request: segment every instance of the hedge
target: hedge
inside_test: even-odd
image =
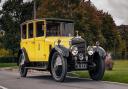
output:
[[[0,63],[16,63],[16,61],[17,57],[0,57]]]

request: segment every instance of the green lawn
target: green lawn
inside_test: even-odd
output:
[[[122,82],[120,83],[128,83],[128,60],[117,60],[115,61],[114,62],[114,67],[112,71],[106,71],[103,79],[105,81]],[[84,71],[80,72],[78,72],[78,71],[74,73],[76,74],[72,76],[75,76],[85,78],[89,78],[88,72],[82,72]]]
[[[17,66],[16,63],[0,63],[0,68],[9,67],[13,67]]]

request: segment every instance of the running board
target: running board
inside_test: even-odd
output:
[[[40,70],[47,70],[47,68],[43,68],[37,67],[24,67],[28,69]]]

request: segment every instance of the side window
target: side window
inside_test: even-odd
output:
[[[36,36],[39,37],[44,36],[44,22],[42,21],[38,22],[36,24]]]
[[[28,38],[33,38],[33,23],[29,23],[31,24],[28,24]]]
[[[25,24],[23,25],[22,26],[22,39],[26,39],[27,35],[26,37],[27,29],[27,25]]]
[[[46,32],[47,36],[60,36],[60,23],[56,23],[50,22],[48,23],[47,24],[47,34]]]

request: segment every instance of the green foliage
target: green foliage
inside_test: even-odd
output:
[[[1,38],[0,42],[1,46],[5,48],[13,51],[13,55],[16,51],[17,53],[18,47],[19,49],[20,33],[20,24],[25,21],[32,18],[32,15],[33,11],[32,13],[33,8],[33,4],[31,2],[23,3],[23,0],[10,0],[6,1],[3,5],[3,7],[1,11],[1,14],[2,18],[1,16],[0,21],[1,29],[5,31],[6,32],[5,36]]]
[[[78,30],[80,35],[85,39],[86,39],[88,45],[95,45],[96,40],[97,41],[100,41],[101,45],[102,46],[106,49],[112,51],[112,50],[119,51],[125,50],[123,49],[126,48],[125,40],[122,40],[122,39],[119,32],[118,31],[111,15],[102,11],[97,10],[97,8],[89,1],[83,2],[83,0],[34,0],[31,2],[29,2],[23,3],[23,0],[9,0],[4,3],[3,8],[0,12],[2,16],[0,20],[1,28],[1,29],[6,31],[6,35],[0,39],[1,46],[4,46],[4,48],[12,50],[15,52],[16,52],[18,47],[19,47],[20,35],[20,23],[33,18],[33,1],[36,1],[37,3],[37,17],[40,18],[47,18],[51,17],[58,18],[62,18],[73,19],[75,24],[75,30]]]
[[[118,27],[119,30],[123,41],[123,45],[127,45],[125,46],[123,46],[123,50],[124,52],[128,52],[128,28],[127,30],[128,26],[127,25],[125,26],[126,25],[122,25]]]
[[[9,67],[16,67],[17,66],[16,63],[0,63],[0,68]]]
[[[17,58],[13,56],[5,56],[7,57],[3,56],[5,57],[0,57],[0,63],[16,63],[18,61],[16,60]]]
[[[11,56],[10,51],[4,49],[0,49],[0,57],[5,56],[10,56],[10,54]]]

